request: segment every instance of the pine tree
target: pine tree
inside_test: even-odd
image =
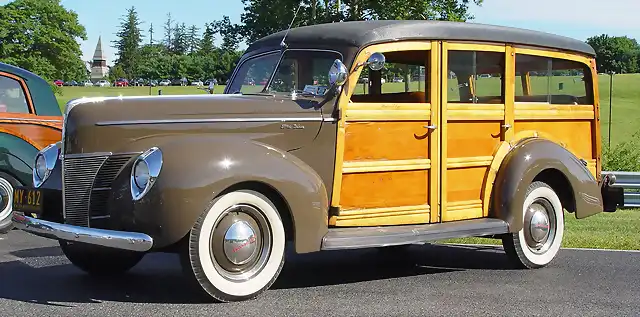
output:
[[[213,52],[215,48],[214,43],[214,36],[215,32],[212,24],[205,23],[205,29],[203,33],[203,37],[200,43],[199,48],[199,54],[201,55],[205,55],[209,54]]]
[[[131,79],[137,75],[136,68],[140,53],[140,45],[142,41],[142,33],[139,25],[141,24],[134,6],[133,5],[121,19],[121,23],[117,35],[118,39],[112,43],[115,45],[112,47],[116,48],[118,57],[114,64],[121,66],[126,76]]]
[[[188,50],[189,54],[191,54],[197,52],[199,48],[199,29],[197,26],[193,25],[189,27],[188,37],[187,35],[188,43]]]
[[[168,51],[172,51],[173,40],[172,36],[174,31],[173,26],[174,21],[173,20],[170,13],[168,13],[166,23],[165,21],[164,28],[164,43]]]

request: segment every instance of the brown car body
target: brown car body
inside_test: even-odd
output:
[[[143,233],[152,238],[151,250],[171,250],[192,236],[197,222],[217,198],[240,189],[251,189],[268,197],[276,206],[288,237],[298,253],[335,249],[397,245],[453,237],[476,236],[503,237],[526,229],[523,205],[530,192],[529,185],[541,181],[554,190],[565,208],[581,219],[603,211],[615,211],[622,193],[609,187],[613,180],[601,178],[597,79],[592,48],[579,41],[531,31],[463,23],[412,21],[370,21],[321,25],[292,29],[287,36],[284,52],[330,52],[346,64],[348,80],[325,95],[297,93],[277,94],[266,93],[234,94],[239,87],[227,86],[225,95],[164,96],[77,99],[68,103],[60,159],[41,189],[62,197],[63,203],[43,212],[41,219],[80,227]],[[495,105],[487,100],[477,111],[462,104],[438,108],[446,91],[446,72],[428,69],[425,75],[432,81],[425,91],[393,95],[374,104],[365,104],[365,97],[380,98],[381,85],[371,84],[372,94],[352,97],[360,71],[368,57],[378,48],[396,60],[404,58],[393,54],[397,47],[455,50],[475,49],[503,53],[507,65],[500,71],[509,83],[514,81],[512,52],[543,52],[541,56],[564,56],[582,63],[591,74],[583,74],[592,87],[585,98],[593,101],[582,114],[569,111],[558,115],[564,106],[545,105],[516,105],[507,98]],[[157,146],[162,152],[162,170],[147,194],[139,200],[132,199],[130,188],[133,162],[138,155]],[[444,154],[469,145],[452,138],[447,152],[447,141],[459,127],[468,124],[479,135],[498,126],[496,135],[477,141],[479,150],[486,142],[488,154],[461,157]],[[283,31],[257,41],[247,49],[231,79],[231,84],[246,62],[272,52],[282,52]],[[546,116],[558,116],[586,135],[583,142],[571,138],[569,129],[553,136],[544,129],[566,129],[560,124],[554,126]],[[429,142],[424,153],[399,159],[389,159],[395,150],[397,157],[422,140]],[[412,124],[439,132],[410,132],[411,145],[397,133]],[[400,98],[426,98],[432,102],[414,102],[403,111]],[[476,180],[469,175],[456,178],[451,170],[467,169],[483,178]],[[540,123],[540,130],[527,129],[530,120]],[[431,61],[447,60],[440,53],[430,55]],[[501,95],[514,95],[513,89],[505,85]],[[19,214],[14,221],[25,224],[26,218]],[[218,299],[224,296],[203,286]],[[395,124],[399,128],[387,128],[384,122]],[[453,122],[455,113],[467,112]],[[381,77],[372,71],[371,82]],[[488,125],[476,121],[495,120]],[[444,88],[432,89],[439,82]],[[384,198],[367,200],[379,195]]]

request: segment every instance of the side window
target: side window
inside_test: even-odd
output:
[[[430,50],[414,50],[411,51],[384,52],[386,62],[384,68],[379,71],[373,71],[366,67],[362,69],[357,83],[351,98],[351,102],[370,102],[421,103],[430,102],[427,78],[430,58]]]
[[[304,90],[315,93],[320,93],[328,88],[328,73],[334,61],[341,58],[340,54],[335,52],[325,51],[299,50],[290,50],[285,52],[272,81],[267,91],[278,93],[290,93],[294,91],[300,92]]]
[[[230,93],[235,93],[239,92],[244,93],[254,93],[261,92],[266,85],[279,59],[279,54],[274,53],[254,58],[243,63],[237,73],[231,86]]]
[[[22,87],[18,81],[14,79],[0,75],[0,112],[19,113],[29,113],[29,109],[27,101]]]
[[[593,98],[590,73],[590,68],[586,65],[575,61],[546,57],[518,54],[516,56],[516,65],[515,102],[531,102],[569,105],[574,104],[588,105],[593,103]]]
[[[503,80],[504,76],[505,62],[504,53],[496,52],[472,51],[448,51],[448,84],[447,101],[451,103],[471,103],[500,104],[504,104],[504,85]]]

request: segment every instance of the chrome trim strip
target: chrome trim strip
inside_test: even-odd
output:
[[[237,122],[307,122],[324,121],[328,118],[319,117],[282,118],[281,117],[247,118],[226,118],[204,119],[168,119],[146,120],[132,120],[110,121],[104,121],[95,123],[96,126],[128,125],[143,124],[161,124],[184,123],[214,123]]]
[[[101,156],[110,156],[114,154],[111,152],[94,152],[92,153],[78,153],[66,154],[65,153],[64,158],[85,158]]]
[[[42,119],[24,118],[8,118],[4,117],[6,118],[1,118],[0,121],[19,121],[38,122],[45,122],[60,123],[64,120],[46,119]]]
[[[94,229],[57,223],[26,216],[21,212],[14,211],[12,217],[12,221],[17,228],[38,236],[51,239],[78,242],[126,250],[141,252],[145,252],[151,249],[153,245],[153,238],[148,235],[142,233],[118,231],[101,229]]]

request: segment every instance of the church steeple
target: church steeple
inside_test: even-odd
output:
[[[102,79],[108,75],[109,69],[107,65],[107,59],[102,48],[101,37],[100,35],[95,51],[93,58],[91,62],[91,81],[95,82]]]
[[[96,61],[106,61],[106,58],[102,49],[101,38],[101,36],[100,36],[94,53],[93,60]]]

